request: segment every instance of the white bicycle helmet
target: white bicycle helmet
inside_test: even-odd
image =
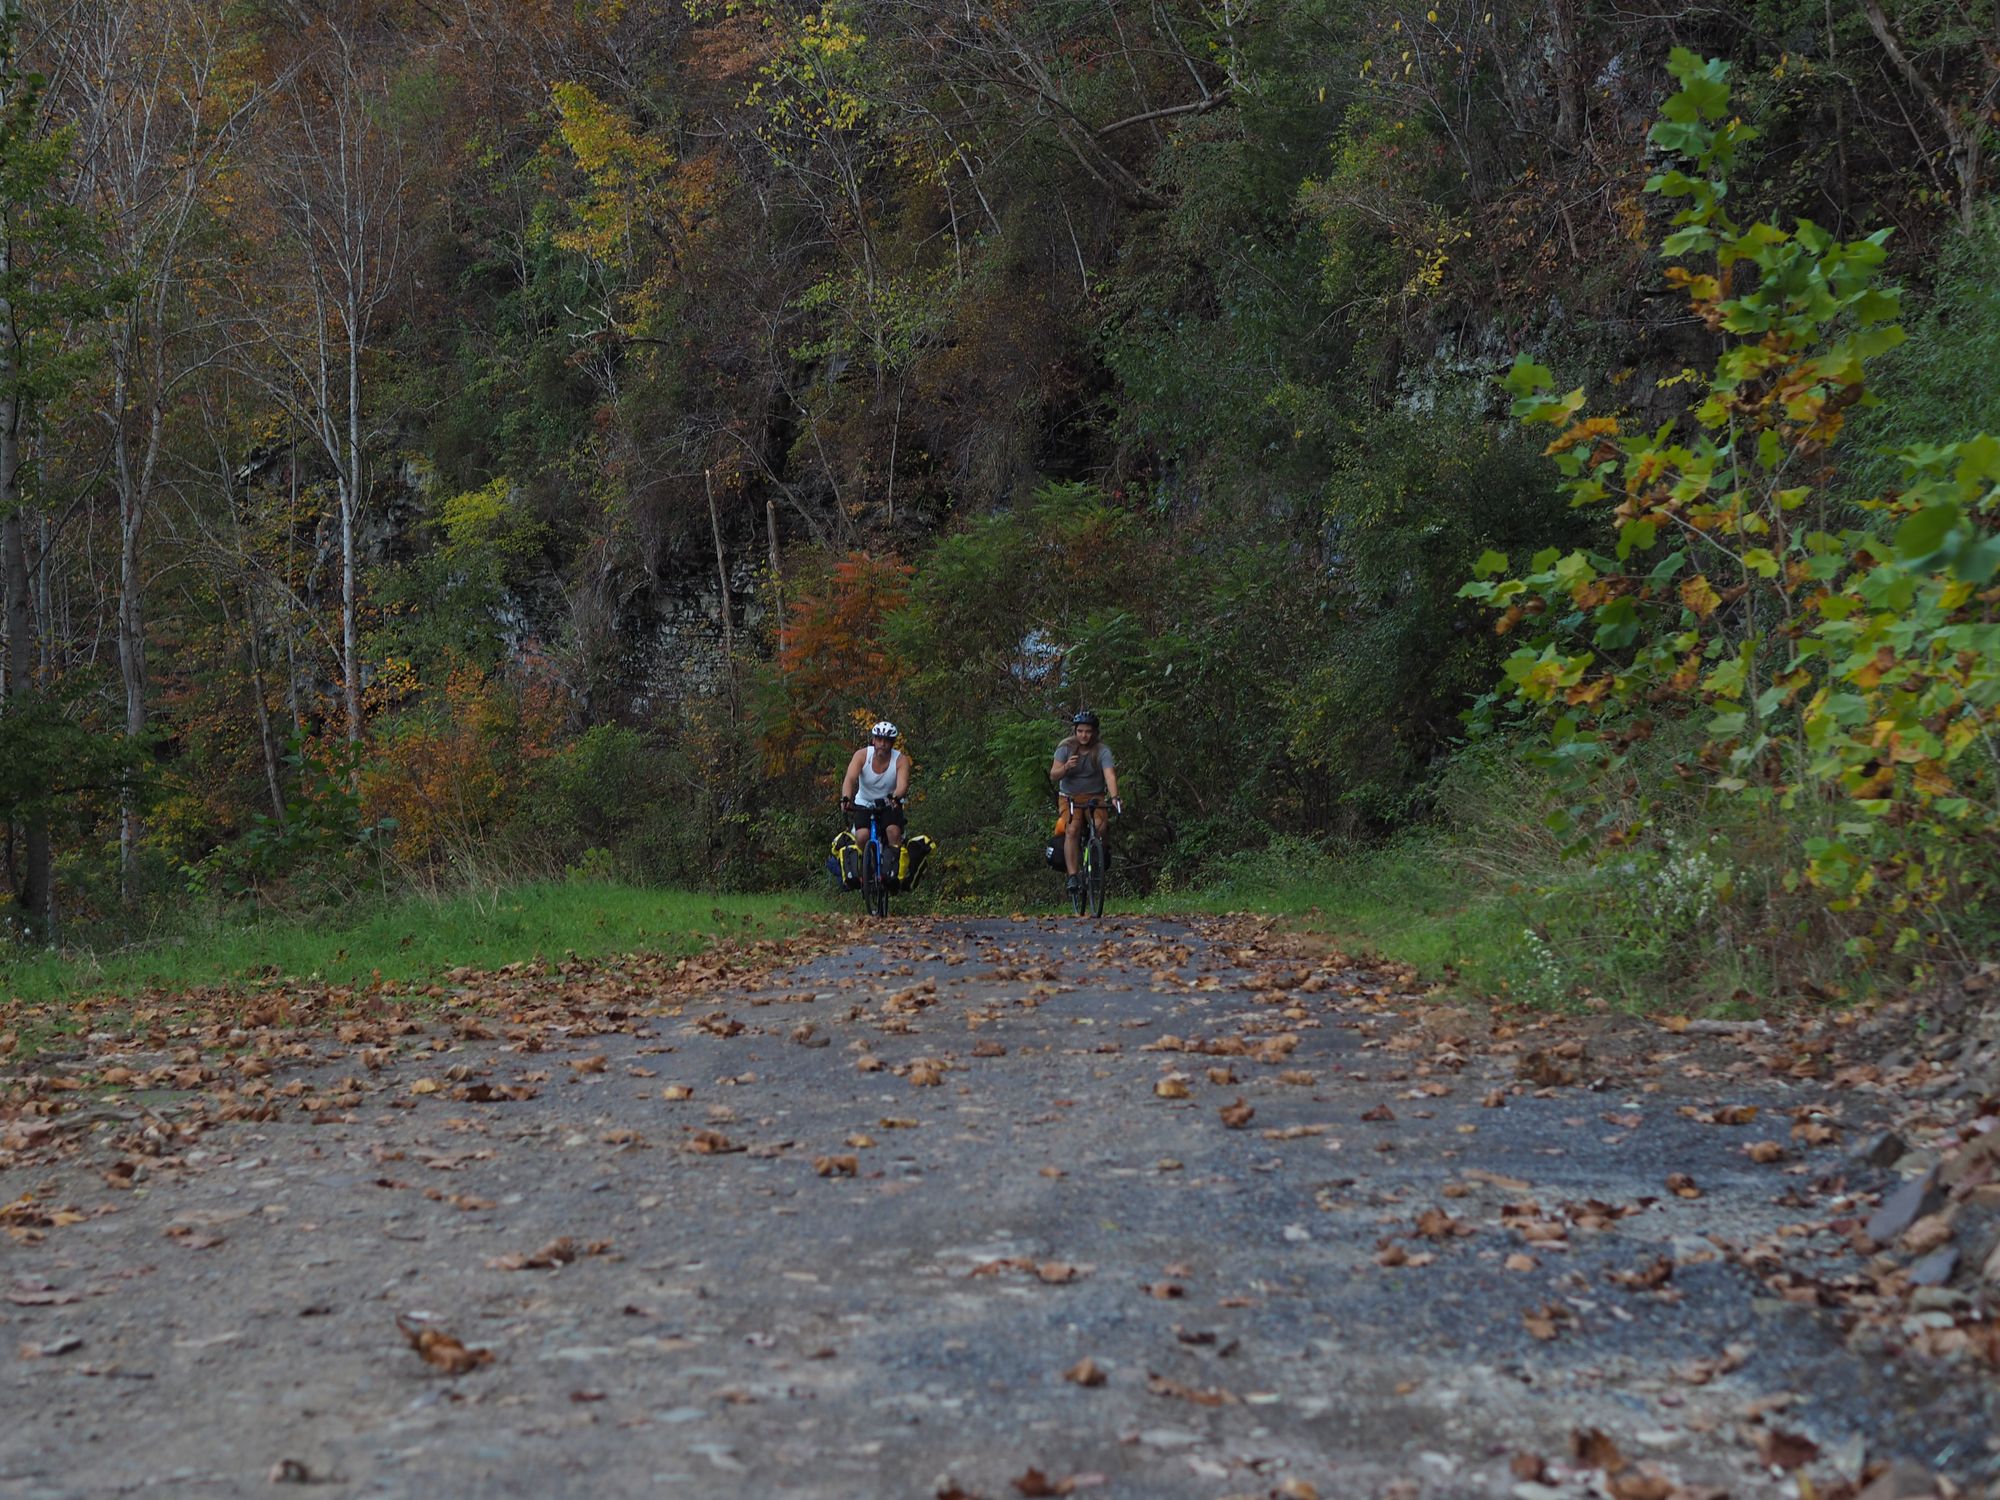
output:
[[[875,722],[870,731],[870,738],[881,736],[886,737],[893,742],[899,737],[899,729],[893,722],[886,720]]]

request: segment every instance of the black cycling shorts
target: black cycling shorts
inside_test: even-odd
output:
[[[865,830],[869,824],[871,812],[875,815],[877,821],[884,830],[892,827],[900,831],[904,827],[906,819],[906,809],[895,806],[882,806],[873,809],[856,805],[850,811],[850,829]]]

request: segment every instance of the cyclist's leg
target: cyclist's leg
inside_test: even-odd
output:
[[[1072,803],[1064,834],[1064,850],[1067,874],[1074,877],[1080,870],[1081,832],[1082,820]]]

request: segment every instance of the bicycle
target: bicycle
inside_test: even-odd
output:
[[[1078,884],[1071,892],[1074,914],[1102,918],[1109,860],[1108,844],[1105,831],[1095,816],[1088,816],[1080,839]],[[1122,810],[1117,802],[1094,797],[1082,802],[1066,795],[1070,819],[1107,808],[1114,816]]]
[[[889,914],[889,899],[895,864],[895,851],[881,838],[880,805],[864,809],[845,802],[842,806],[850,818],[864,810],[868,812],[869,835],[867,841],[860,845],[861,873],[860,889],[865,909],[870,916],[885,917]],[[901,808],[903,803],[892,800],[887,806]]]

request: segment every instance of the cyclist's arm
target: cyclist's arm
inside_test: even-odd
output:
[[[910,757],[904,753],[898,760],[897,777],[893,793],[894,798],[900,802],[907,796],[910,777]]]
[[[1109,797],[1116,801],[1119,797],[1118,780],[1115,768],[1108,764],[1103,767],[1103,772]]]
[[[853,754],[843,780],[841,795],[843,802],[851,802],[857,792],[863,757],[868,753],[866,747]]]
[[[1052,761],[1048,774],[1051,781],[1058,781],[1068,772],[1068,760],[1059,755]]]

